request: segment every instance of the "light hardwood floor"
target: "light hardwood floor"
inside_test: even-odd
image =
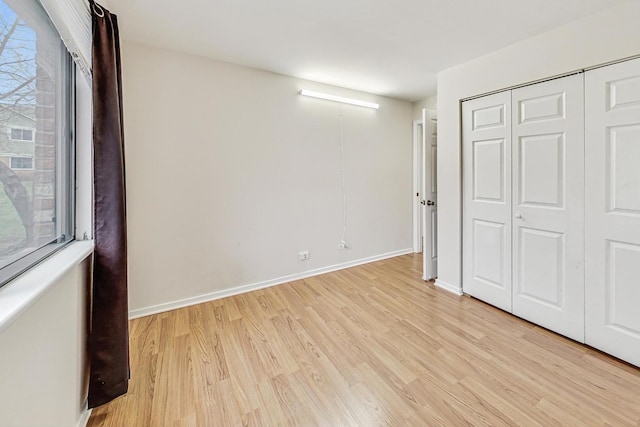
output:
[[[359,426],[502,425],[543,426],[640,425],[640,370],[470,298],[454,296],[420,280],[421,257],[407,255],[131,321],[131,378],[129,394],[93,411],[88,426]]]

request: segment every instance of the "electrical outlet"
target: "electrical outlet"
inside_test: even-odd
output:
[[[298,258],[301,262],[302,261],[310,259],[310,254],[309,250],[305,250],[298,253]]]
[[[350,247],[348,243],[346,241],[342,240],[339,244],[339,249],[349,249]]]

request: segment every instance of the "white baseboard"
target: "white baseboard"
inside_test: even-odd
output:
[[[385,259],[408,254],[413,252],[413,248],[408,248],[383,254],[311,270],[251,284],[239,286],[223,290],[184,299],[165,303],[129,311],[129,318],[133,319],[176,309],[211,301],[248,292],[314,276],[344,269]]]
[[[81,415],[80,419],[79,420],[76,425],[78,427],[86,427],[87,424],[90,418],[91,412],[92,414],[92,409],[85,409]]]
[[[435,284],[435,286],[452,293],[459,296],[463,295],[462,289],[459,287],[454,286],[443,281],[439,279],[436,279]]]

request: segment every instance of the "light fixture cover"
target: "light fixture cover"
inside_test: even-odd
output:
[[[302,89],[299,93],[300,95],[318,98],[333,101],[354,105],[377,109],[379,108],[379,104],[377,103],[370,102],[329,94]]]

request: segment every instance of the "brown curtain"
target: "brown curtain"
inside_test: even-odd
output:
[[[124,148],[121,70],[119,36],[116,16],[93,1],[89,0],[92,13],[93,37],[92,55],[93,81],[93,136],[94,168],[94,234],[95,244],[89,344],[90,376],[88,401],[91,408],[104,404],[127,392],[129,375],[127,272],[127,249]]]

